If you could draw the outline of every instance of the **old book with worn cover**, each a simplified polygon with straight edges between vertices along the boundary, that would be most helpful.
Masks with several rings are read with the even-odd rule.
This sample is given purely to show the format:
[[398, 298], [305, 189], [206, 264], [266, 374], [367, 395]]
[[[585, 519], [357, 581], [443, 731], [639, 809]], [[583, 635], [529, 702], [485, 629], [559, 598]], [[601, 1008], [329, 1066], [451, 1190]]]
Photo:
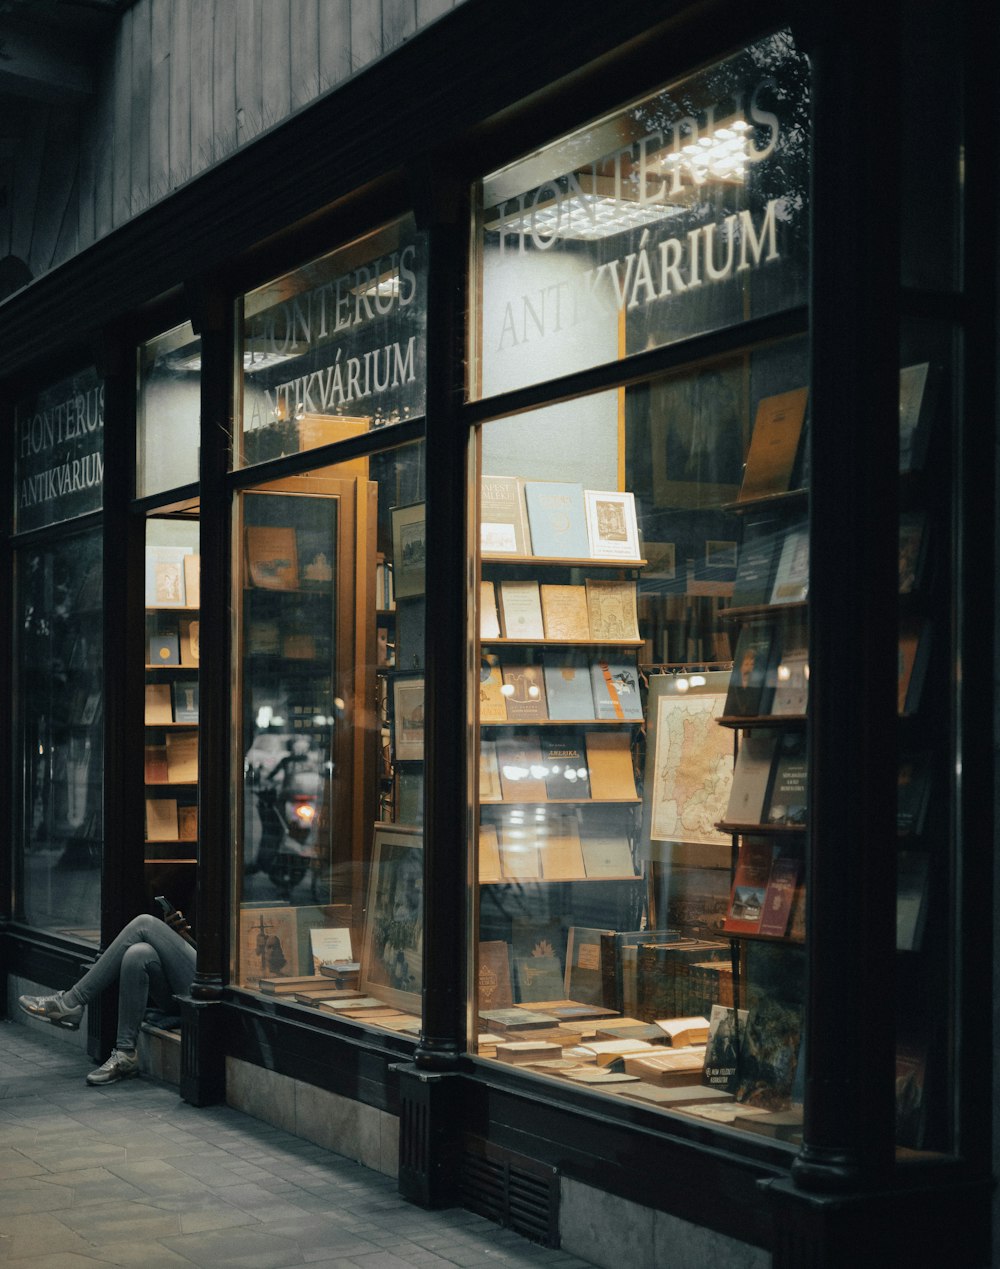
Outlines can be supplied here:
[[482, 475], [480, 489], [480, 528], [481, 550], [484, 555], [498, 554], [503, 555], [526, 556], [531, 554], [523, 485], [523, 481], [516, 477]]
[[153, 798], [145, 800], [146, 841], [174, 841], [179, 840], [177, 800], [172, 798]]
[[541, 825], [537, 839], [541, 860], [542, 875], [547, 879], [578, 880], [585, 877], [584, 860], [579, 829], [575, 815], [549, 816]]
[[502, 737], [496, 741], [501, 784], [504, 801], [517, 802], [546, 802], [547, 798], [540, 744], [535, 740], [515, 735]]
[[499, 657], [495, 654], [483, 654], [480, 660], [479, 696], [479, 717], [481, 723], [507, 721], [506, 701], [502, 690], [503, 684], [502, 671]]
[[515, 958], [515, 973], [517, 982], [519, 1002], [532, 1003], [553, 999], [553, 993], [562, 990], [563, 968], [557, 956], [529, 956]]
[[582, 837], [581, 842], [584, 867], [587, 878], [628, 878], [635, 876], [635, 868], [628, 840], [624, 835], [615, 836], [609, 835], [596, 836], [588, 834]]
[[769, 603], [772, 587], [777, 550], [780, 539], [780, 520], [771, 514], [759, 514], [752, 516], [748, 515], [744, 528], [733, 589], [732, 602], [734, 607], [758, 606]]
[[498, 802], [502, 800], [502, 795], [495, 741], [485, 738], [481, 740], [480, 751], [479, 786], [479, 802]]
[[583, 800], [591, 797], [587, 760], [583, 745], [583, 738], [579, 732], [569, 733], [547, 731], [541, 734], [540, 743], [547, 796], [551, 800]]
[[585, 721], [595, 718], [594, 700], [591, 685], [590, 665], [582, 655], [564, 651], [560, 652], [547, 651], [542, 654], [543, 673], [549, 717], [554, 720]]
[[787, 933], [796, 891], [802, 871], [802, 861], [790, 855], [780, 855], [773, 861], [767, 885], [763, 911], [759, 929], [760, 934], [775, 937], [784, 937]]
[[637, 796], [631, 746], [631, 737], [629, 731], [610, 730], [606, 731], [588, 730], [585, 734], [586, 749], [592, 799], [596, 801], [613, 801], [634, 800]]
[[759, 402], [738, 501], [742, 501], [787, 491], [795, 464], [806, 411], [808, 388], [802, 388], [764, 398]]
[[500, 637], [500, 628], [494, 583], [488, 580], [480, 581], [480, 638], [484, 640], [496, 639]]
[[507, 720], [514, 722], [545, 720], [549, 717], [546, 698], [542, 665], [525, 660], [506, 657], [501, 659], [503, 683], [503, 694]]
[[586, 523], [582, 484], [532, 481], [526, 481], [524, 487], [533, 554], [540, 557], [581, 559], [588, 558], [590, 549]]
[[478, 878], [480, 883], [491, 882], [499, 882], [502, 878], [499, 849], [499, 841], [496, 827], [491, 824], [481, 824], [479, 828], [479, 871]]
[[542, 583], [540, 587], [540, 596], [545, 639], [565, 641], [583, 641], [591, 639], [586, 587], [582, 585], [566, 585]]
[[624, 657], [616, 660], [601, 660], [592, 663], [590, 668], [592, 692], [597, 718], [606, 721], [641, 720], [643, 716], [637, 666], [633, 658]]
[[538, 581], [504, 579], [500, 583], [500, 613], [502, 634], [505, 638], [539, 640], [545, 636]]
[[775, 753], [773, 775], [767, 801], [766, 822], [770, 824], [789, 826], [803, 826], [806, 822], [808, 795], [808, 765], [806, 751], [806, 737], [803, 731], [781, 732], [778, 739]]
[[144, 721], [148, 726], [174, 722], [170, 684], [145, 684], [145, 704]]
[[613, 643], [639, 640], [635, 582], [588, 578], [586, 584], [590, 638]]
[[501, 826], [499, 836], [501, 870], [504, 878], [510, 880], [535, 880], [541, 878], [541, 869], [535, 829], [518, 824], [513, 825], [508, 822]]
[[759, 932], [764, 906], [767, 887], [774, 855], [774, 843], [769, 839], [744, 837], [741, 842], [731, 891], [729, 908], [724, 921], [725, 932], [737, 934], [754, 934]]
[[186, 734], [168, 733], [166, 737], [166, 754], [169, 783], [185, 783], [196, 782], [198, 778], [198, 734]]
[[730, 797], [725, 819], [730, 824], [762, 824], [771, 776], [772, 764], [777, 738], [775, 733], [771, 728], [745, 731], [741, 738], [735, 763]]
[[510, 966], [510, 945], [504, 940], [491, 940], [479, 943], [478, 984], [477, 1000], [480, 1011], [513, 1007], [513, 996]]

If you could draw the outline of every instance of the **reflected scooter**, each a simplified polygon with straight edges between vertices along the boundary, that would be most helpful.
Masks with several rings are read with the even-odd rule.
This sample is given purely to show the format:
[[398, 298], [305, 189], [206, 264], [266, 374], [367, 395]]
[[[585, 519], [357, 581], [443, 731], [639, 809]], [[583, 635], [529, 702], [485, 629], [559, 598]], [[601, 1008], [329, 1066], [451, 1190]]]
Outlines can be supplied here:
[[273, 775], [263, 780], [256, 791], [257, 810], [261, 828], [256, 868], [266, 874], [280, 897], [287, 900], [313, 864], [317, 854], [316, 834], [322, 785], [322, 775], [313, 769], [292, 769], [278, 782]]

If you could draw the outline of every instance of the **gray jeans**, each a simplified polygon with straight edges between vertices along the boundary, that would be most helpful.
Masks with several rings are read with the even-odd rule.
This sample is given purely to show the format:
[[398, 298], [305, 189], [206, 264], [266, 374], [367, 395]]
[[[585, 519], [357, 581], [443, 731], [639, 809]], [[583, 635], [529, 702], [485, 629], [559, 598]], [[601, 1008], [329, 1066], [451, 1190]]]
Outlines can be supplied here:
[[188, 993], [196, 968], [195, 949], [157, 917], [142, 914], [130, 921], [64, 999], [71, 1004], [87, 1004], [117, 979], [119, 983], [118, 1031], [115, 1048], [135, 1049], [139, 1028], [150, 996], [158, 1007], [166, 1011], [175, 1010], [174, 996]]

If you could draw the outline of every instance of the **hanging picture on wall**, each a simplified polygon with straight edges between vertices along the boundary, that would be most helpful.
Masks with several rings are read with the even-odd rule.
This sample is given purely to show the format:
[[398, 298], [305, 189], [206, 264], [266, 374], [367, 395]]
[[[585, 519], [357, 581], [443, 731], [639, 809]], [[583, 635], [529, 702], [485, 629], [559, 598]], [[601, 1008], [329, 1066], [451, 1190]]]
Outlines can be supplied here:
[[426, 547], [425, 503], [421, 502], [391, 509], [394, 584], [396, 599], [423, 594], [425, 589]]
[[362, 992], [394, 1007], [419, 1015], [421, 1008], [423, 919], [423, 844], [421, 831], [390, 824], [375, 824], [374, 842], [362, 946], [360, 988]]
[[395, 758], [400, 761], [419, 760], [423, 758], [424, 748], [424, 677], [401, 677], [393, 679], [393, 698], [395, 734]]

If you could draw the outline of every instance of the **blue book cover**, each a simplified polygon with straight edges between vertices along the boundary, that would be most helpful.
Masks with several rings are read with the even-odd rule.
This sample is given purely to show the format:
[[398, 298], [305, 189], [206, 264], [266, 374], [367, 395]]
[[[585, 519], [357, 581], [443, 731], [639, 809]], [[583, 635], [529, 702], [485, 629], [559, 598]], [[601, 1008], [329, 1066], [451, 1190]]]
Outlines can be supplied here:
[[589, 663], [581, 656], [573, 656], [564, 652], [545, 652], [542, 656], [545, 686], [550, 718], [569, 721], [590, 720], [596, 718], [592, 693]]
[[618, 719], [637, 720], [643, 717], [637, 669], [634, 661], [621, 660], [612, 662], [602, 661], [593, 663], [591, 667], [592, 686], [597, 718], [601, 720], [614, 720]]
[[524, 484], [533, 556], [556, 558], [589, 558], [590, 550], [585, 515], [583, 489], [580, 483], [565, 483], [528, 481]]

